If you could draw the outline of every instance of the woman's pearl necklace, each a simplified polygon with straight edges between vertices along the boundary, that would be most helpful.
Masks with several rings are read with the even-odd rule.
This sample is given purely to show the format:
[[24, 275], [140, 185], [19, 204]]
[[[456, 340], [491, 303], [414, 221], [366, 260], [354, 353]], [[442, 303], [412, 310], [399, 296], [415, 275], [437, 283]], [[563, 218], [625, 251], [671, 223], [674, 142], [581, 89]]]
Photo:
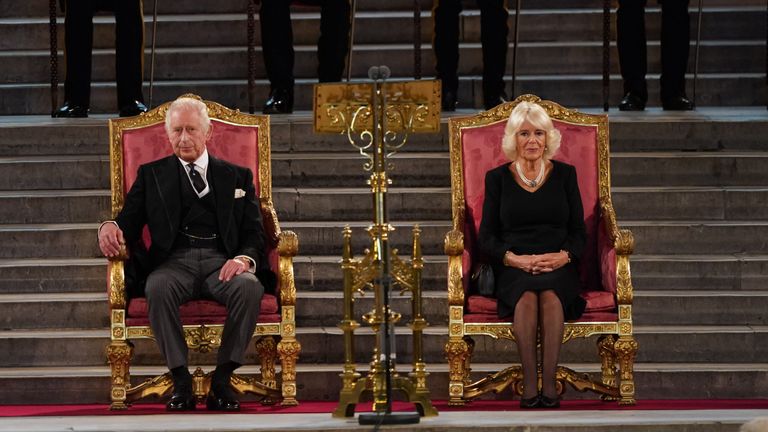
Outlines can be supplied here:
[[534, 188], [541, 184], [545, 173], [545, 164], [542, 159], [540, 166], [539, 172], [536, 178], [533, 180], [528, 179], [524, 174], [520, 166], [519, 162], [516, 161], [515, 164], [516, 171], [521, 180], [529, 187]]

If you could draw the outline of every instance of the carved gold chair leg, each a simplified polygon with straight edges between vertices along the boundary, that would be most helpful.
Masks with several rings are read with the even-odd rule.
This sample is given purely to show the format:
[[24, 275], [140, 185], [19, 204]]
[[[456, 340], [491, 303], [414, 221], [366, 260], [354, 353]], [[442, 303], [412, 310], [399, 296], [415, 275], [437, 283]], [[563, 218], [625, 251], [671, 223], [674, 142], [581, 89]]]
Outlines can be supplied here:
[[444, 352], [449, 364], [449, 405], [457, 406], [461, 406], [465, 404], [464, 393], [464, 388], [468, 375], [467, 367], [470, 361], [470, 354], [471, 352], [470, 345], [466, 340], [455, 337], [451, 337], [445, 346]]
[[296, 386], [296, 365], [298, 357], [301, 351], [301, 345], [293, 336], [284, 338], [278, 343], [277, 348], [278, 353], [281, 363], [282, 373], [281, 371], [282, 379], [282, 406], [295, 406], [299, 404], [296, 398], [297, 387]]
[[619, 369], [620, 377], [619, 390], [620, 396], [619, 405], [635, 405], [634, 362], [638, 348], [638, 344], [632, 335], [628, 336], [620, 336], [613, 346], [619, 362]]
[[[264, 336], [257, 340], [255, 345], [260, 361], [261, 382], [266, 387], [277, 389], [277, 384], [275, 366], [277, 355], [277, 344], [273, 336]], [[278, 400], [266, 397], [260, 402], [264, 405], [274, 405]]]
[[522, 368], [519, 366], [511, 366], [499, 372], [489, 375], [482, 379], [465, 387], [464, 390], [464, 399], [469, 400], [473, 399], [483, 394], [491, 392], [499, 394], [512, 384], [516, 392], [521, 388], [522, 378]]
[[[614, 349], [614, 345], [617, 339], [616, 335], [604, 335], [599, 337], [597, 344], [599, 354], [601, 358], [602, 384], [608, 387], [617, 388], [616, 379], [616, 354]], [[614, 401], [619, 398], [606, 395], [602, 395], [601, 398], [604, 401]]]
[[169, 392], [173, 388], [173, 384], [170, 372], [169, 372], [162, 375], [146, 380], [134, 387], [129, 387], [127, 390], [127, 400], [132, 401], [139, 400], [152, 395], [159, 397], [161, 397]]
[[127, 392], [130, 385], [130, 363], [133, 352], [133, 346], [125, 341], [113, 341], [107, 348], [107, 359], [110, 365], [111, 379], [111, 402], [110, 409], [115, 410], [120, 410], [127, 409], [129, 405], [127, 402]]
[[566, 383], [571, 385], [575, 389], [580, 392], [590, 391], [616, 399], [618, 396], [618, 389], [614, 386], [607, 386], [602, 383], [594, 381], [588, 374], [574, 371], [566, 367], [560, 366], [557, 371], [556, 378], [558, 382], [558, 390], [561, 395], [564, 392]]

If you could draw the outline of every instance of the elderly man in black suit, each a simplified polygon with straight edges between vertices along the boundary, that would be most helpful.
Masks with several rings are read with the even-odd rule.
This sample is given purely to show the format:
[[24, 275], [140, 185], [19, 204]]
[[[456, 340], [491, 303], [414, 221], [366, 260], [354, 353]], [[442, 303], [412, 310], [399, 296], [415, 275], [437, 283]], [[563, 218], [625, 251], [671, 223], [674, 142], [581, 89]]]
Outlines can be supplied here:
[[63, 105], [52, 113], [52, 117], [72, 118], [77, 117], [87, 117], [90, 103], [90, 95], [93, 35], [93, 16], [97, 11], [107, 9], [114, 11], [115, 19], [116, 75], [118, 107], [120, 116], [134, 116], [146, 111], [142, 93], [143, 71], [143, 16], [141, 0], [59, 0], [65, 11], [65, 54], [66, 62], [65, 101]]
[[140, 166], [135, 182], [125, 198], [125, 205], [115, 220], [103, 223], [99, 229], [99, 246], [107, 257], [117, 256], [124, 245], [136, 242], [140, 238], [144, 225], [148, 227], [152, 240], [148, 254], [151, 270], [146, 279], [145, 290], [149, 311], [150, 325], [173, 378], [174, 392], [166, 407], [172, 411], [193, 410], [195, 406], [187, 363], [187, 347], [179, 314], [179, 306], [192, 299], [211, 298], [225, 305], [228, 313], [207, 402], [208, 409], [232, 411], [239, 410], [239, 403], [229, 385], [231, 375], [244, 361], [245, 351], [255, 328], [265, 286], [274, 284], [274, 275], [270, 274], [265, 251], [265, 236], [251, 171], [215, 158], [208, 154], [206, 145], [213, 132], [204, 102], [189, 98], [179, 98], [170, 105], [166, 118], [166, 129], [174, 155]]

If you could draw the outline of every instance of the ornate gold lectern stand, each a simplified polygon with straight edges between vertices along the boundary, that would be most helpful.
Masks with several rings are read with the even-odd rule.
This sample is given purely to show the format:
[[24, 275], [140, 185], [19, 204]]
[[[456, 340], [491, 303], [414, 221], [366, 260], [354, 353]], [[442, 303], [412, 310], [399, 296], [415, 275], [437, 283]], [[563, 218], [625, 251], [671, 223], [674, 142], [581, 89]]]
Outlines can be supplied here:
[[[414, 403], [421, 416], [435, 416], [437, 412], [431, 403], [426, 383], [427, 372], [423, 356], [422, 331], [428, 324], [422, 315], [421, 288], [421, 276], [423, 265], [420, 244], [420, 230], [418, 226], [413, 227], [412, 253], [410, 263], [404, 261], [397, 256], [397, 249], [389, 249], [389, 235], [394, 229], [387, 221], [386, 191], [391, 183], [386, 171], [392, 167], [388, 159], [406, 144], [409, 134], [423, 132], [438, 132], [440, 125], [440, 81], [383, 82], [388, 76], [388, 67], [372, 67], [368, 74], [375, 82], [354, 84], [320, 84], [315, 86], [314, 103], [314, 128], [317, 133], [344, 133], [350, 142], [367, 160], [364, 164], [364, 169], [371, 172], [369, 182], [373, 200], [374, 220], [367, 230], [373, 244], [360, 259], [353, 258], [351, 243], [351, 230], [347, 225], [343, 232], [343, 255], [341, 265], [344, 277], [344, 316], [339, 326], [344, 332], [345, 354], [339, 405], [333, 413], [333, 417], [352, 417], [363, 393], [372, 392], [374, 412], [391, 413], [391, 391], [395, 389], [404, 393], [408, 401]], [[407, 377], [399, 375], [390, 356], [394, 340], [394, 332], [390, 330], [402, 316], [389, 308], [389, 291], [396, 286], [411, 293], [412, 318], [409, 324], [413, 334], [413, 367]], [[354, 293], [363, 294], [367, 288], [374, 292], [374, 309], [362, 316], [363, 321], [371, 326], [377, 335], [369, 372], [365, 377], [356, 371], [354, 356], [354, 330], [360, 326], [354, 315]]]

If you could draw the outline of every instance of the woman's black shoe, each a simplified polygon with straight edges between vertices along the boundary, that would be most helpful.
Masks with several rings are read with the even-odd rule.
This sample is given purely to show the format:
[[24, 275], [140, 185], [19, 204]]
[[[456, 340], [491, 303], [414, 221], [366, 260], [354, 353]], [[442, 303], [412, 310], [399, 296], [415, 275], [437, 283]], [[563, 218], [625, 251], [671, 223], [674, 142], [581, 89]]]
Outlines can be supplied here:
[[544, 408], [559, 408], [560, 406], [560, 398], [558, 397], [554, 398], [550, 398], [542, 394], [542, 395], [539, 396], [539, 406], [537, 407]]
[[520, 403], [520, 408], [524, 409], [528, 409], [539, 408], [541, 405], [540, 395], [537, 395], [530, 398], [521, 398]]

